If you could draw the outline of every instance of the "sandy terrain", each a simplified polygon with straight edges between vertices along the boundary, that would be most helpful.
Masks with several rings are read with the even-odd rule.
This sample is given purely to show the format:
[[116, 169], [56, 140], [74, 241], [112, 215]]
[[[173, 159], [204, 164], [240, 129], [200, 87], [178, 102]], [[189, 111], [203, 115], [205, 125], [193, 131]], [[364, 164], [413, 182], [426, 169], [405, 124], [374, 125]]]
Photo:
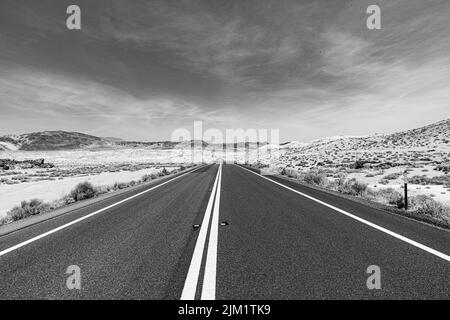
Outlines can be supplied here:
[[[45, 163], [53, 164], [54, 168], [12, 168], [8, 170], [0, 170], [0, 217], [5, 215], [14, 205], [19, 205], [21, 201], [36, 198], [49, 202], [59, 199], [67, 194], [80, 182], [88, 181], [95, 185], [112, 185], [117, 182], [129, 182], [133, 180], [138, 180], [145, 174], [150, 174], [159, 171], [164, 167], [169, 171], [178, 168], [180, 164], [185, 164], [195, 162], [215, 162], [220, 159], [224, 159], [229, 162], [243, 162], [247, 159], [256, 159], [258, 152], [254, 150], [247, 151], [238, 149], [236, 153], [231, 149], [226, 150], [210, 148], [204, 151], [198, 150], [193, 151], [182, 149], [157, 150], [149, 148], [135, 148], [127, 149], [122, 148], [118, 149], [107, 149], [95, 151], [89, 150], [55, 151], [0, 151], [0, 159], [13, 159], [19, 161], [45, 158]], [[268, 158], [267, 152], [262, 149], [259, 156]]]
[[[198, 148], [192, 151], [189, 143], [181, 144], [175, 148], [168, 149], [163, 146], [158, 148], [139, 145], [132, 147], [94, 147], [69, 151], [18, 151], [6, 142], [2, 144], [11, 150], [0, 152], [0, 159], [26, 160], [45, 159], [45, 163], [53, 164], [54, 168], [36, 168], [0, 170], [0, 216], [24, 199], [39, 198], [46, 201], [55, 200], [68, 193], [77, 183], [87, 180], [96, 185], [104, 185], [140, 179], [144, 173], [151, 173], [159, 167], [202, 162], [216, 162], [221, 159], [230, 162], [249, 163], [269, 166], [269, 172], [278, 173], [285, 169], [301, 172], [312, 170], [324, 170], [329, 179], [341, 178], [357, 180], [367, 184], [369, 188], [378, 189], [391, 187], [400, 191], [403, 186], [403, 172], [408, 169], [410, 178], [416, 176], [416, 181], [420, 185], [410, 182], [409, 188], [411, 196], [422, 194], [428, 195], [443, 203], [450, 204], [450, 119], [420, 128], [387, 135], [357, 136], [340, 136], [321, 139], [308, 143], [292, 142], [278, 146], [267, 144], [258, 149], [254, 146], [247, 149], [242, 145], [235, 150], [234, 146], [223, 149], [221, 145], [206, 145], [205, 149]], [[426, 176], [423, 180], [418, 181], [417, 176]]]
[[[59, 199], [67, 194], [79, 183], [87, 181], [96, 186], [103, 186], [112, 185], [116, 182], [129, 182], [133, 180], [139, 180], [143, 175], [160, 172], [163, 168], [150, 168], [136, 171], [106, 172], [95, 175], [90, 175], [84, 176], [63, 178], [62, 180], [49, 180], [26, 182], [12, 185], [0, 184], [0, 194], [2, 195], [0, 203], [0, 217], [4, 216], [8, 210], [12, 209], [15, 205], [19, 205], [21, 201], [36, 198], [49, 202]], [[168, 171], [175, 169], [175, 167], [167, 168]]]
[[441, 203], [450, 204], [450, 120], [445, 120], [420, 128], [386, 135], [356, 136], [339, 136], [320, 139], [305, 144], [299, 143], [288, 143], [280, 151], [280, 157], [261, 162], [269, 167], [264, 171], [280, 173], [284, 170], [289, 170], [295, 176], [297, 171], [305, 173], [309, 171], [320, 172], [326, 175], [329, 180], [340, 178], [349, 180], [353, 179], [366, 184], [372, 189], [393, 188], [401, 192], [403, 187], [403, 171], [408, 170], [409, 186], [409, 195], [413, 196], [421, 194], [430, 196]]
[[67, 194], [80, 182], [88, 181], [96, 186], [105, 185], [112, 185], [117, 182], [128, 182], [141, 179], [144, 174], [157, 173], [166, 167], [168, 171], [179, 168], [180, 162], [187, 163], [188, 156], [180, 157], [178, 153], [171, 150], [124, 149], [110, 150], [89, 151], [85, 150], [69, 151], [49, 151], [45, 152], [23, 151], [6, 151], [0, 152], [0, 158], [4, 159], [25, 160], [44, 158], [45, 162], [53, 164], [54, 168], [25, 168], [13, 168], [9, 170], [0, 170], [0, 217], [5, 216], [6, 212], [16, 205], [19, 205], [21, 201], [36, 198], [49, 202], [59, 199]]

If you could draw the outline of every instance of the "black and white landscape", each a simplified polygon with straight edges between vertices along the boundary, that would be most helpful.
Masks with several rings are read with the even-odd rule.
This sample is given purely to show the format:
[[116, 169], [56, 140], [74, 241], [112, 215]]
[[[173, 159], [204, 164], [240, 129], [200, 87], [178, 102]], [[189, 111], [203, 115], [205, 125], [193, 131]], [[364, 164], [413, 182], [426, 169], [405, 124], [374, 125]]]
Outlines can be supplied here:
[[450, 293], [450, 6], [449, 0], [277, 1], [198, 0], [172, 1], [2, 0], [0, 4], [0, 299], [294, 300], [299, 299], [449, 299]]

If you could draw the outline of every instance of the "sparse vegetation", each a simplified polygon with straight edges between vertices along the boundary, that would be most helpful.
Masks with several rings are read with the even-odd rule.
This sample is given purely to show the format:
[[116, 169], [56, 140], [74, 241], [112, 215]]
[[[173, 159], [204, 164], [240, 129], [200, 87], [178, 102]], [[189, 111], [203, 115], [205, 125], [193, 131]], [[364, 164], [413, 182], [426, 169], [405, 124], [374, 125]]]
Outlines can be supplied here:
[[91, 183], [87, 182], [83, 182], [79, 184], [70, 192], [70, 196], [76, 201], [79, 201], [92, 198], [96, 196], [98, 194], [97, 190], [93, 187]]
[[382, 178], [385, 180], [395, 180], [399, 178], [399, 177], [403, 174], [399, 172], [397, 173], [392, 173], [387, 175]]
[[159, 176], [163, 176], [168, 175], [171, 173], [164, 167], [162, 171], [159, 173], [158, 174]]
[[408, 179], [410, 183], [414, 184], [427, 185], [450, 185], [450, 177], [448, 176], [435, 176], [430, 178], [425, 175], [417, 175]]
[[[129, 182], [117, 182], [111, 186], [93, 186], [90, 182], [86, 181], [78, 184], [69, 194], [51, 203], [45, 202], [39, 199], [35, 199], [28, 201], [22, 201], [20, 206], [16, 206], [8, 212], [6, 216], [0, 219], [0, 225], [23, 219], [30, 216], [37, 215], [80, 201], [93, 198], [101, 194], [126, 188], [137, 185], [140, 183], [147, 182], [158, 178], [164, 176], [178, 172], [178, 170], [168, 171], [165, 167], [157, 174], [149, 174], [145, 175], [138, 181], [133, 180]], [[185, 171], [187, 167], [183, 167]]]
[[146, 174], [142, 176], [141, 181], [143, 182], [147, 182], [153, 180], [157, 178], [157, 175], [153, 174]]
[[[347, 195], [355, 196], [386, 205], [402, 210], [405, 206], [405, 201], [402, 193], [392, 188], [382, 188], [377, 190], [369, 189], [367, 184], [361, 182], [354, 178], [348, 179], [340, 173], [340, 177], [336, 179], [336, 173], [332, 179], [327, 179], [327, 175], [324, 170], [314, 170], [304, 173], [299, 173], [292, 169], [285, 169], [285, 174], [290, 177], [295, 178], [302, 182], [335, 191]], [[412, 196], [409, 201], [409, 210], [419, 216], [424, 215], [432, 217], [441, 221], [450, 222], [450, 207], [446, 206], [432, 198], [436, 195], [431, 194], [427, 196], [425, 195]], [[392, 175], [387, 175], [381, 182], [389, 183], [389, 179], [396, 179], [397, 174]], [[437, 181], [432, 178], [430, 180]]]
[[405, 207], [404, 206], [404, 199], [403, 195], [399, 192], [391, 188], [388, 188], [384, 189], [380, 189], [376, 191], [375, 191], [368, 189], [364, 196], [365, 199], [388, 205], [394, 206], [400, 209]]
[[51, 207], [50, 204], [46, 203], [38, 199], [34, 199], [29, 201], [22, 201], [20, 206], [15, 207], [7, 213], [6, 221], [15, 221], [31, 216], [40, 214], [49, 211]]
[[450, 222], [450, 207], [444, 205], [438, 202], [432, 198], [428, 196], [424, 195], [418, 195], [411, 199], [412, 210], [416, 211], [419, 214], [430, 216], [445, 221]]
[[325, 184], [326, 180], [326, 175], [320, 172], [310, 171], [303, 176], [303, 181], [307, 182], [306, 183], [322, 186]]

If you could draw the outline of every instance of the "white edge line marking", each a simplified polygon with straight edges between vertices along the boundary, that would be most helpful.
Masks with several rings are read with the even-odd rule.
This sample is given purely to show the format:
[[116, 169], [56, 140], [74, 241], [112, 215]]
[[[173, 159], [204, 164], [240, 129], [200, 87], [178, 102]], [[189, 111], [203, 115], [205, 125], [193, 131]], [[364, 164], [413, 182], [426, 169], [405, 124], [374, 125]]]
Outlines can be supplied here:
[[407, 243], [423, 250], [447, 261], [450, 262], [450, 256], [415, 241], [382, 227], [375, 224], [359, 217], [329, 204], [310, 196], [296, 190], [273, 180], [263, 176], [248, 169], [240, 166], [237, 166], [252, 173], [262, 178], [272, 182], [298, 194], [303, 196], [318, 203], [330, 208], [347, 216], [365, 224], [376, 229], [392, 236]]
[[215, 180], [214, 184], [204, 215], [194, 251], [182, 293], [180, 300], [194, 300], [197, 288], [198, 281], [204, 249], [212, 208], [220, 173], [220, 170], [218, 170]]
[[77, 219], [42, 234], [20, 243], [11, 247], [0, 252], [0, 257], [8, 253], [38, 240], [70, 226], [88, 218], [102, 212], [119, 205], [130, 200], [164, 185], [175, 180], [179, 178], [195, 171], [203, 167], [203, 166], [200, 167], [180, 175], [171, 179], [151, 188], [129, 197], [106, 207], [96, 211]]
[[213, 215], [211, 226], [206, 262], [202, 291], [201, 300], [215, 300], [216, 284], [216, 276], [217, 256], [218, 234], [219, 215], [220, 201], [221, 187], [222, 173], [222, 166], [220, 163], [219, 169], [220, 173], [219, 178], [216, 196], [214, 204]]

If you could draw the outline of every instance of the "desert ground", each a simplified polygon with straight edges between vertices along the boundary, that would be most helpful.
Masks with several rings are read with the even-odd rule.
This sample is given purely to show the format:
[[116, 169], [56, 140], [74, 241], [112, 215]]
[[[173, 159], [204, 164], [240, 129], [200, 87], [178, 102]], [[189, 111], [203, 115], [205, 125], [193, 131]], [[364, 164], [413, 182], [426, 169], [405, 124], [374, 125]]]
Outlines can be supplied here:
[[[236, 162], [255, 161], [258, 155], [267, 160], [268, 158], [265, 151], [250, 150], [224, 150], [210, 147], [203, 150], [194, 150], [178, 148], [168, 149], [156, 149], [147, 147], [121, 148], [108, 148], [73, 150], [27, 151], [21, 151], [9, 143], [8, 150], [0, 151], [0, 158], [20, 162], [7, 170], [0, 170], [0, 192], [2, 196], [0, 202], [0, 218], [5, 216], [9, 210], [18, 205], [24, 200], [38, 199], [48, 202], [55, 201], [65, 196], [78, 184], [86, 181], [95, 186], [103, 187], [140, 180], [143, 175], [157, 174], [165, 168], [170, 172], [178, 168], [182, 165], [205, 162], [210, 163], [223, 159], [229, 162]], [[26, 161], [34, 161], [39, 158], [45, 164], [43, 168], [30, 166]]]
[[[224, 161], [228, 163], [244, 163], [262, 168], [263, 174], [279, 174], [305, 180], [323, 186], [351, 192], [369, 191], [371, 197], [377, 198], [381, 193], [385, 199], [391, 193], [399, 198], [404, 192], [404, 172], [407, 172], [409, 197], [426, 196], [425, 202], [430, 203], [429, 199], [446, 206], [450, 206], [450, 120], [444, 120], [424, 127], [391, 134], [378, 134], [366, 136], [343, 136], [329, 137], [308, 142], [294, 141], [282, 144], [255, 144], [215, 145], [202, 141], [200, 148], [187, 141], [178, 143], [169, 141], [157, 142], [116, 142], [82, 134], [59, 131], [0, 137], [2, 144], [0, 150], [0, 217], [4, 216], [13, 206], [20, 205], [21, 201], [36, 198], [50, 203], [63, 197], [81, 182], [89, 182], [94, 186], [106, 188], [112, 185], [140, 181], [143, 175], [157, 175], [163, 170], [167, 173], [180, 167], [195, 163]], [[398, 205], [399, 201], [388, 200], [393, 205]]]
[[87, 181], [98, 187], [105, 187], [139, 180], [145, 175], [157, 174], [165, 169], [171, 171], [179, 168], [181, 164], [172, 162], [168, 152], [158, 151], [128, 150], [124, 150], [84, 151], [85, 150], [33, 152], [28, 151], [0, 152], [0, 157], [20, 161], [32, 159], [44, 159], [46, 163], [52, 166], [48, 168], [27, 168], [17, 167], [0, 171], [0, 194], [2, 195], [0, 203], [0, 217], [4, 217], [8, 211], [25, 200], [38, 199], [48, 202], [55, 201], [65, 196], [79, 183]]

